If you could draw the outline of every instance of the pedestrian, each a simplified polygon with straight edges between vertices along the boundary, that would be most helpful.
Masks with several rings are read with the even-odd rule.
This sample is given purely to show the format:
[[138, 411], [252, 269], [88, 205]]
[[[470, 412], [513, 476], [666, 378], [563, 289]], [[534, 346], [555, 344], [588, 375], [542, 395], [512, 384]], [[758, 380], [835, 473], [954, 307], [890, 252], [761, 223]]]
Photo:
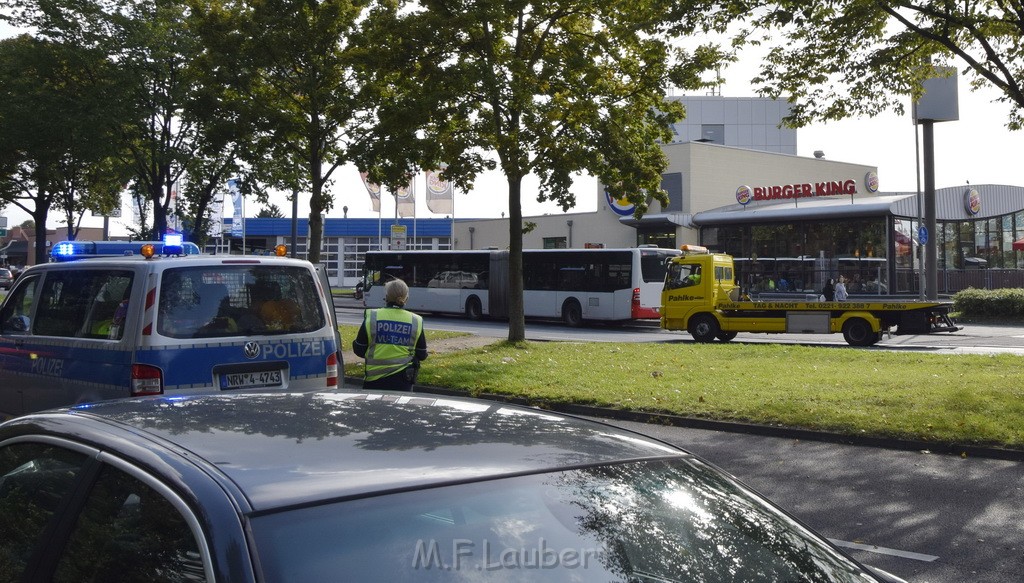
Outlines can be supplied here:
[[834, 301], [835, 295], [835, 281], [833, 278], [829, 278], [821, 291], [821, 294], [825, 301]]
[[844, 276], [840, 275], [838, 281], [835, 285], [834, 290], [834, 296], [836, 301], [843, 301], [847, 300], [848, 296], [847, 290], [845, 284], [846, 280]]
[[409, 289], [406, 283], [398, 278], [386, 283], [384, 291], [386, 307], [366, 311], [363, 322], [353, 343], [353, 349], [356, 355], [365, 359], [363, 389], [383, 389], [412, 391], [419, 368], [419, 362], [428, 357], [422, 317], [404, 309], [409, 295]]

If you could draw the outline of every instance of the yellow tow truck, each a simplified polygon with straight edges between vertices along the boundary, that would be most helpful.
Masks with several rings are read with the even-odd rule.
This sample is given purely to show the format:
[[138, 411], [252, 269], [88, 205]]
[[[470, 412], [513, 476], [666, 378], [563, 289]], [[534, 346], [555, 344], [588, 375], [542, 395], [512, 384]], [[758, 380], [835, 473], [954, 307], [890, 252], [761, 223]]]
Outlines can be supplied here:
[[847, 343], [853, 346], [869, 346], [878, 342], [884, 334], [894, 335], [925, 334], [962, 330], [949, 318], [952, 302], [928, 302], [881, 299], [877, 301], [808, 301], [805, 297], [794, 301], [783, 300], [753, 301], [741, 299], [732, 256], [711, 252], [706, 247], [684, 244], [682, 255], [670, 259], [662, 295], [661, 328], [668, 330], [686, 330], [697, 342], [730, 341], [740, 332], [819, 334], [842, 333]]

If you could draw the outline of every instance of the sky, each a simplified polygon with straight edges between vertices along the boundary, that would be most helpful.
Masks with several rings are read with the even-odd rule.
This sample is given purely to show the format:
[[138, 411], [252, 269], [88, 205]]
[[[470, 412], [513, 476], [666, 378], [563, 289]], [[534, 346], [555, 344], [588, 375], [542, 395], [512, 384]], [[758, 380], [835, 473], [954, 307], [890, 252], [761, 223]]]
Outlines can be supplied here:
[[[962, 75], [959, 79], [959, 120], [935, 124], [935, 183], [937, 188], [965, 185], [993, 184], [1024, 185], [1024, 132], [1010, 132], [1005, 126], [1009, 111], [1008, 105], [993, 102], [999, 93], [992, 89], [973, 91]], [[860, 118], [808, 126], [797, 131], [797, 155], [810, 157], [820, 149], [827, 159], [877, 167], [881, 192], [915, 192], [918, 186], [914, 127], [909, 117], [887, 113], [873, 118]], [[501, 172], [493, 171], [478, 177], [473, 191], [455, 193], [455, 218], [496, 218], [508, 213], [508, 186]], [[335, 204], [327, 217], [341, 217], [347, 205], [349, 217], [377, 217], [356, 168], [347, 166], [336, 170], [334, 188]], [[726, 80], [719, 93], [726, 97], [744, 97], [755, 96], [749, 80], [757, 64], [756, 58], [741, 58], [740, 62], [721, 72]], [[537, 179], [528, 177], [524, 182], [522, 206], [524, 217], [563, 213], [557, 203], [536, 203]], [[572, 185], [578, 204], [568, 213], [597, 211], [597, 184], [595, 178], [582, 176]], [[424, 202], [425, 184], [421, 174], [417, 184], [417, 217], [422, 218], [444, 218], [428, 212]], [[12, 204], [0, 212], [11, 226], [19, 224], [30, 217]], [[127, 196], [123, 209], [124, 219], [111, 219], [111, 235], [125, 234], [122, 221], [131, 219]], [[382, 199], [381, 213], [385, 218], [394, 216], [394, 205], [386, 194]], [[291, 204], [282, 194], [270, 199], [289, 217]], [[88, 216], [83, 219], [82, 226], [102, 227], [102, 218]], [[259, 212], [261, 205], [247, 202], [245, 214], [250, 217]], [[48, 228], [63, 228], [60, 217], [52, 213]], [[11, 36], [13, 30], [0, 23], [0, 37]], [[299, 217], [308, 216], [308, 204], [303, 204], [300, 196]]]

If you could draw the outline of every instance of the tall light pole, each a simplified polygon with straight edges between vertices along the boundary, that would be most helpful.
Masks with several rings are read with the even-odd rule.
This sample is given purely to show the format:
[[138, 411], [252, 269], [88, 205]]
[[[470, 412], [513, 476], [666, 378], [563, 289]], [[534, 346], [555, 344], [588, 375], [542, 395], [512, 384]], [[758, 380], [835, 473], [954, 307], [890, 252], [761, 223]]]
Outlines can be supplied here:
[[915, 123], [923, 125], [924, 191], [924, 230], [920, 234], [927, 238], [925, 245], [924, 275], [927, 299], [937, 301], [938, 273], [937, 255], [936, 210], [934, 143], [934, 122], [955, 121], [959, 119], [956, 69], [951, 67], [941, 68], [935, 67], [934, 76], [922, 82], [924, 93], [914, 106]]

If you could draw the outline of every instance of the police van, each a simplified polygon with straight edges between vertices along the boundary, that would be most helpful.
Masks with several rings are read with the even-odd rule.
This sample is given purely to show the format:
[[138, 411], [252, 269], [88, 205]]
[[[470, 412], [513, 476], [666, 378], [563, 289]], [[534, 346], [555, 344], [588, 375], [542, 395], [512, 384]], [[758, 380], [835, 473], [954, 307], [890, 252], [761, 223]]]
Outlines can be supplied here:
[[0, 305], [0, 418], [60, 406], [141, 395], [170, 395], [255, 389], [299, 391], [337, 388], [343, 368], [340, 338], [327, 276], [307, 261], [278, 256], [199, 255], [197, 247], [179, 242], [162, 244], [135, 242], [129, 254], [124, 243], [62, 243], [54, 246], [54, 262], [28, 268]]

